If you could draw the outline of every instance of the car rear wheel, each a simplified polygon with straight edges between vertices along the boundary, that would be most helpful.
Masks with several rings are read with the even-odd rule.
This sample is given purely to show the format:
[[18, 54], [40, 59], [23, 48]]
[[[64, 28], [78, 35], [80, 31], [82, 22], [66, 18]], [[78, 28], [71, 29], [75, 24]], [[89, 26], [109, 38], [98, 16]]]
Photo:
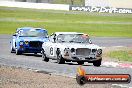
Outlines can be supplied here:
[[99, 67], [101, 64], [102, 59], [98, 60], [94, 62], [93, 63], [94, 66]]
[[83, 65], [85, 63], [81, 61], [76, 62], [80, 65]]
[[45, 53], [43, 49], [42, 51], [42, 59], [43, 57], [42, 61], [48, 62], [49, 60], [49, 58], [47, 58]]

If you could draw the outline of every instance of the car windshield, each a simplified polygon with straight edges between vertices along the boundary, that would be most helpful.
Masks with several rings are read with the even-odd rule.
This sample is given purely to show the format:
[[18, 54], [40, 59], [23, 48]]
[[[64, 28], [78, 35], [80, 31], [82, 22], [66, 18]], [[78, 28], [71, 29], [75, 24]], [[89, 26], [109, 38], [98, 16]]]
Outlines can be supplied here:
[[90, 36], [87, 36], [83, 34], [61, 34], [57, 36], [57, 42], [61, 43], [64, 42], [77, 43], [91, 43], [91, 41], [89, 37]]
[[25, 31], [21, 30], [19, 31], [19, 35], [25, 37], [48, 37], [47, 31], [43, 30], [40, 30], [32, 29], [30, 30], [23, 30]]

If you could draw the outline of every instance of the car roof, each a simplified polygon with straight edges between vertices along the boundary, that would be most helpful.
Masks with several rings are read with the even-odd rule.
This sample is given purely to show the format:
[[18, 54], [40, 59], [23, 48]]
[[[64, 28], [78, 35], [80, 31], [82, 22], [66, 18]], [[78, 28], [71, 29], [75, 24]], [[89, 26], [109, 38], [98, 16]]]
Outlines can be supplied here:
[[58, 35], [61, 34], [83, 34], [85, 33], [73, 32], [55, 32], [54, 34]]
[[28, 27], [20, 27], [22, 28], [17, 28], [16, 32], [18, 32], [20, 30], [27, 30], [34, 29], [43, 30], [48, 31], [46, 29], [40, 28]]

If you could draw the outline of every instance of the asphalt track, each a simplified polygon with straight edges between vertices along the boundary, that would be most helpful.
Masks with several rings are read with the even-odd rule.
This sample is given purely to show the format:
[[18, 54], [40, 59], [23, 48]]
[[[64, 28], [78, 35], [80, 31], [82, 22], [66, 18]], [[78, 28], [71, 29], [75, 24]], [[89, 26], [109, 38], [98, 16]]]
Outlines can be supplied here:
[[[17, 55], [10, 53], [10, 43], [11, 36], [9, 35], [0, 35], [0, 65], [4, 65], [20, 67], [28, 69], [31, 69], [40, 72], [48, 73], [53, 74], [64, 75], [72, 77], [75, 77], [76, 73], [76, 71], [79, 66], [77, 63], [71, 63], [61, 64], [57, 64], [55, 60], [50, 60], [50, 62], [43, 62], [41, 56], [41, 55], [28, 54], [18, 55]], [[99, 67], [95, 67], [91, 64], [85, 63], [83, 66], [83, 67], [89, 75], [90, 74], [130, 74], [132, 77], [132, 68], [128, 68], [112, 67], [107, 67], [103, 66]], [[103, 47], [116, 46], [124, 46], [131, 47], [132, 45], [132, 38], [123, 38], [105, 37], [93, 37], [91, 38], [93, 42], [93, 43], [97, 44]], [[132, 87], [132, 82], [129, 84], [121, 84], [121, 86], [125, 86], [122, 88], [125, 88]], [[118, 86], [119, 86], [119, 84], [117, 85]]]

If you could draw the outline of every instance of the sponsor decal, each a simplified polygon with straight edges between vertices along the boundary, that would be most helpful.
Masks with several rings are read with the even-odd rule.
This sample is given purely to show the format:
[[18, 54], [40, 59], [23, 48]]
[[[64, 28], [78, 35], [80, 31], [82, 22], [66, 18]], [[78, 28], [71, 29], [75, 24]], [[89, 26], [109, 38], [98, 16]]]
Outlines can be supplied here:
[[88, 6], [71, 6], [70, 5], [69, 10], [78, 11], [82, 11], [93, 12], [106, 13], [127, 13], [132, 14], [132, 9], [126, 8], [120, 8], [106, 7], [102, 7]]
[[131, 76], [128, 74], [86, 74], [85, 70], [80, 66], [77, 70], [78, 71], [76, 76], [76, 80], [78, 84], [82, 85], [88, 83], [117, 83], [115, 84], [120, 83], [118, 84], [123, 83], [130, 83], [131, 79]]

